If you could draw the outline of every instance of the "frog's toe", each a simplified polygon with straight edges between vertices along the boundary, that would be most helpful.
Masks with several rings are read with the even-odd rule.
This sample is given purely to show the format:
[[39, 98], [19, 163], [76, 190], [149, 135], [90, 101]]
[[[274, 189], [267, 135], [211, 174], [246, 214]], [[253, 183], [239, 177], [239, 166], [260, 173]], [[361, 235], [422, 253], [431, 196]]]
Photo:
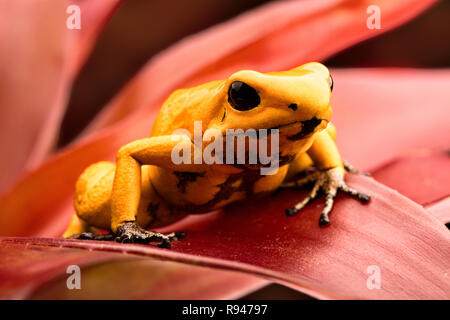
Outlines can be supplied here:
[[353, 197], [358, 199], [360, 202], [365, 203], [369, 202], [371, 198], [370, 195], [358, 191], [349, 187], [344, 183], [342, 183], [342, 185], [340, 187], [341, 190], [345, 193]]
[[93, 240], [106, 241], [110, 241], [114, 240], [114, 236], [111, 234], [97, 234], [90, 232], [82, 232], [84, 233], [72, 235], [69, 239], [86, 240]]
[[296, 214], [296, 212], [297, 214], [299, 210], [298, 210], [294, 207], [290, 207], [292, 208], [289, 208], [285, 210], [285, 214], [288, 216], [292, 216]]
[[333, 208], [334, 200], [337, 190], [335, 189], [330, 189], [326, 194], [325, 206], [324, 207], [321, 213], [319, 220], [319, 226], [323, 227], [324, 226], [328, 225], [330, 223], [329, 216], [328, 216], [332, 209]]
[[164, 240], [157, 245], [160, 248], [170, 249], [171, 247], [171, 242], [167, 240]]
[[313, 200], [317, 197], [318, 192], [320, 188], [320, 184], [319, 180], [317, 180], [312, 190], [308, 196], [303, 199], [303, 200], [292, 207], [287, 209], [285, 212], [287, 216], [292, 216], [296, 214], [305, 207]]
[[319, 226], [323, 227], [324, 226], [328, 225], [330, 222], [328, 215], [325, 215], [321, 214], [319, 221]]
[[116, 236], [115, 240], [116, 242], [125, 243], [133, 243], [133, 236], [130, 234], [121, 234], [120, 236]]
[[367, 172], [363, 172], [357, 169], [352, 165], [346, 161], [343, 161], [343, 165], [345, 170], [348, 172], [352, 173], [357, 174], [368, 176], [371, 176], [371, 174]]
[[174, 239], [172, 240], [180, 240], [186, 237], [186, 233], [184, 232], [175, 232], [174, 235]]
[[87, 240], [94, 240], [94, 234], [90, 232], [82, 232], [84, 233], [76, 234], [75, 234], [69, 237], [69, 239]]

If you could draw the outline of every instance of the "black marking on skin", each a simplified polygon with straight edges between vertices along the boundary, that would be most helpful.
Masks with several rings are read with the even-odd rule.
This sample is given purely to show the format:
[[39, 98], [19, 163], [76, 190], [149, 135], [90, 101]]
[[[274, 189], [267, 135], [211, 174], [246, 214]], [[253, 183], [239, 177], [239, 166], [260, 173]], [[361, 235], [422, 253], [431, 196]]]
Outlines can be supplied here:
[[[256, 170], [262, 168], [267, 168], [271, 167], [272, 163], [264, 164], [264, 165], [259, 163], [257, 164], [247, 164], [249, 163], [243, 164], [238, 164], [235, 160], [233, 164], [231, 164], [231, 165], [236, 168], [243, 169], [251, 169]], [[280, 167], [290, 163], [294, 160], [296, 155], [286, 155], [282, 156], [280, 151], [279, 153], [278, 160], [278, 167]], [[247, 153], [246, 156], [246, 163], [248, 159]]]
[[317, 118], [318, 117], [313, 117], [312, 119], [304, 121], [301, 121], [302, 125], [302, 127], [301, 131], [296, 134], [286, 137], [290, 140], [294, 141], [302, 139], [306, 137], [313, 132], [316, 127], [322, 122], [322, 120]]
[[223, 122], [226, 116], [226, 108], [224, 108], [224, 112], [222, 117], [221, 122]]
[[291, 104], [287, 107], [293, 110], [294, 111], [296, 111], [298, 107], [297, 104]]
[[187, 172], [173, 171], [174, 175], [178, 178], [177, 188], [179, 188], [182, 193], [186, 193], [186, 189], [189, 183], [195, 182], [199, 177], [203, 177], [205, 173], [191, 172]]
[[[207, 212], [211, 210], [220, 202], [229, 199], [234, 193], [239, 192], [245, 192], [247, 197], [249, 197], [254, 194], [253, 187], [256, 182], [262, 177], [258, 171], [254, 170], [250, 170], [248, 171], [244, 171], [240, 173], [230, 175], [223, 183], [216, 185], [219, 189], [216, 193], [212, 199], [205, 203], [200, 205], [190, 204], [185, 205], [176, 207], [176, 209], [181, 210], [185, 212], [196, 213], [200, 213]], [[233, 186], [238, 180], [242, 180], [238, 186]]]
[[[268, 130], [270, 131], [272, 129], [279, 129], [291, 126], [297, 124], [302, 124], [306, 121], [310, 121], [314, 119], [316, 119], [320, 121], [324, 121], [324, 119], [319, 119], [315, 117], [313, 119], [301, 121], [294, 121], [289, 123], [283, 124], [267, 129]], [[325, 120], [325, 121], [329, 122], [326, 120]]]
[[[234, 163], [236, 164], [232, 164], [232, 166], [237, 168], [244, 169], [254, 169], [267, 168], [274, 164], [269, 163], [264, 165], [258, 164], [240, 164]], [[295, 160], [296, 154], [293, 155], [289, 154], [285, 155], [281, 155], [281, 152], [279, 152], [278, 161], [278, 167], [280, 167], [290, 163]]]
[[280, 167], [287, 164], [288, 164], [295, 160], [296, 154], [292, 155], [289, 154], [282, 156], [280, 151], [279, 158], [279, 165]]

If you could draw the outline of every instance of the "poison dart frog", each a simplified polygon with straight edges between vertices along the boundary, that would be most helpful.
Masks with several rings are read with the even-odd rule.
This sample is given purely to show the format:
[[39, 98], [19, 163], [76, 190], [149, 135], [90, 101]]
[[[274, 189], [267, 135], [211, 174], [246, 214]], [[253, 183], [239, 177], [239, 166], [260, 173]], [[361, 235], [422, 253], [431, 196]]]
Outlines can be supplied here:
[[[308, 196], [291, 208], [282, 208], [288, 216], [293, 216], [318, 196], [320, 192], [325, 193], [325, 204], [319, 219], [320, 227], [329, 224], [329, 214], [332, 209], [335, 196], [339, 191], [367, 203], [371, 196], [348, 187], [344, 179], [347, 171], [357, 171], [342, 161], [335, 140], [335, 128], [330, 121], [331, 117], [330, 101], [333, 82], [328, 69], [320, 63], [312, 62], [286, 71], [265, 73], [248, 70], [237, 71], [227, 79], [214, 81], [186, 89], [180, 89], [173, 92], [162, 105], [149, 137], [130, 142], [118, 150], [115, 163], [104, 161], [92, 164], [81, 174], [75, 185], [74, 206], [75, 212], [63, 237], [80, 239], [111, 240], [122, 242], [146, 243], [157, 241], [159, 247], [170, 248], [170, 242], [184, 237], [183, 233], [162, 234], [148, 229], [170, 224], [190, 214], [205, 213], [221, 208], [232, 202], [244, 200], [251, 196], [261, 196], [280, 189], [312, 185], [312, 189]], [[230, 139], [227, 133], [231, 129], [245, 131], [266, 129], [271, 131], [269, 135], [255, 135], [253, 139], [265, 139], [266, 145], [277, 146], [276, 163], [271, 163], [271, 172], [262, 175], [260, 168], [268, 166], [258, 161], [252, 164], [242, 161], [200, 161], [196, 157], [221, 138], [224, 145]], [[228, 148], [223, 147], [221, 157], [234, 160], [239, 152], [236, 147]], [[250, 159], [250, 137], [244, 145], [244, 159]], [[196, 129], [201, 131], [201, 139], [192, 138]], [[174, 157], [174, 150], [178, 151], [184, 162]], [[205, 133], [212, 130], [216, 133], [213, 139]], [[98, 229], [110, 230], [110, 234], [98, 233]], [[307, 169], [309, 174], [299, 178]]]

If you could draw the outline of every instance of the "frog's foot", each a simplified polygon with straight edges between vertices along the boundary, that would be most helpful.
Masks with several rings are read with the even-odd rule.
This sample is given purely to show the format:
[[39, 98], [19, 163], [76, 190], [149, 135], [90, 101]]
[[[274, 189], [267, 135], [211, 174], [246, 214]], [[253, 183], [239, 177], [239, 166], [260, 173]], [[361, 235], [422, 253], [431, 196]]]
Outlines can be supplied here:
[[330, 221], [328, 215], [332, 209], [335, 196], [339, 190], [349, 195], [358, 199], [364, 203], [370, 201], [370, 196], [366, 194], [353, 189], [347, 186], [344, 181], [344, 176], [340, 168], [333, 168], [325, 170], [318, 170], [306, 177], [297, 181], [285, 184], [281, 187], [291, 187], [295, 186], [300, 187], [303, 185], [314, 181], [314, 185], [309, 195], [304, 199], [293, 207], [286, 209], [286, 216], [292, 216], [296, 214], [318, 196], [319, 191], [323, 191], [326, 197], [325, 206], [320, 216], [319, 223], [320, 226], [328, 225]]
[[89, 240], [90, 240], [111, 241], [114, 240], [114, 235], [110, 234], [98, 234], [90, 232], [83, 232], [83, 233], [70, 236], [69, 239]]
[[343, 163], [344, 169], [348, 172], [352, 173], [357, 174], [368, 176], [370, 176], [370, 173], [366, 172], [364, 172], [360, 171], [351, 165], [351, 164], [344, 160]]
[[175, 232], [168, 234], [164, 234], [152, 231], [148, 231], [144, 229], [139, 226], [134, 222], [127, 222], [116, 229], [115, 240], [122, 243], [147, 243], [151, 242], [160, 241], [157, 247], [170, 249], [171, 245], [171, 241], [176, 240], [180, 240], [186, 235], [182, 232]]

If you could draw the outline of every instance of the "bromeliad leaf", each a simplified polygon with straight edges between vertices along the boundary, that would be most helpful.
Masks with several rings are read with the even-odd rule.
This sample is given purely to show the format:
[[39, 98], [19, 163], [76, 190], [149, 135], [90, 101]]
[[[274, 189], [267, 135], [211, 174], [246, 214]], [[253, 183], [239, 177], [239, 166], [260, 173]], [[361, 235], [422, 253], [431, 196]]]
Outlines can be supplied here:
[[[1, 238], [1, 246], [10, 245], [82, 248], [95, 251], [127, 252], [128, 256], [136, 255], [244, 272], [280, 282], [318, 298], [359, 299], [449, 299], [450, 285], [446, 278], [450, 253], [450, 234], [445, 226], [424, 211], [422, 207], [370, 178], [353, 175], [349, 180], [350, 186], [372, 192], [372, 202], [367, 207], [344, 197], [338, 197], [333, 214], [333, 224], [325, 229], [316, 226], [321, 205], [307, 207], [301, 215], [289, 218], [284, 215], [282, 208], [293, 203], [306, 194], [298, 192], [284, 192], [274, 199], [237, 204], [220, 213], [212, 214], [202, 218], [189, 218], [176, 227], [187, 231], [188, 237], [181, 241], [174, 242], [171, 250], [162, 250], [149, 245], [127, 245], [110, 242], [82, 241], [55, 239]], [[367, 284], [372, 266], [376, 266], [380, 270], [381, 286], [378, 290]]]

